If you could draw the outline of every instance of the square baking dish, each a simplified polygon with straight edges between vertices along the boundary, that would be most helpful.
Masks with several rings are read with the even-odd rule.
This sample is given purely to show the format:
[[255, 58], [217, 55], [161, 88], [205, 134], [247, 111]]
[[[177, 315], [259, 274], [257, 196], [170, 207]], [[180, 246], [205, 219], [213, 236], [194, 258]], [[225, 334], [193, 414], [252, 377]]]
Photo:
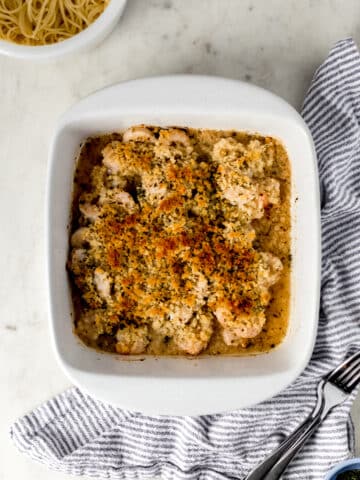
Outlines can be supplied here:
[[[253, 405], [275, 395], [296, 379], [306, 366], [311, 356], [317, 331], [320, 283], [320, 220], [319, 189], [315, 151], [309, 131], [299, 114], [288, 104], [277, 96], [258, 87], [237, 81], [214, 77], [185, 75], [141, 79], [115, 85], [97, 92], [79, 102], [60, 118], [52, 142], [50, 152], [47, 197], [47, 265], [51, 335], [56, 355], [63, 369], [72, 382], [96, 398], [124, 408], [154, 414], [193, 415], [221, 412]], [[143, 124], [163, 126], [178, 126], [226, 130], [232, 129], [274, 136], [282, 141], [288, 153], [292, 170], [292, 197], [291, 201], [292, 241], [291, 307], [288, 332], [283, 342], [269, 353], [252, 356], [226, 357], [200, 357], [192, 359], [180, 357], [128, 357], [98, 352], [84, 345], [73, 332], [73, 311], [69, 282], [65, 266], [68, 252], [69, 220], [75, 162], [81, 142], [91, 135], [120, 131], [130, 126]]]

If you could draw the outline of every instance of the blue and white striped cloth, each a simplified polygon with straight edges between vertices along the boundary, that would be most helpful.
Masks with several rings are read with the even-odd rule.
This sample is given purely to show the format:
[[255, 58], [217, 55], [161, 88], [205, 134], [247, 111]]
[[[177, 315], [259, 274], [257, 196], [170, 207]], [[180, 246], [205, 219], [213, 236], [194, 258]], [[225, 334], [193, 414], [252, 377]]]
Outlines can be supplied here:
[[[360, 345], [360, 241], [359, 237], [360, 221], [360, 55], [351, 38], [337, 43], [315, 76], [306, 98], [302, 113], [312, 132], [315, 141], [319, 164], [322, 198], [322, 229], [323, 241], [322, 296], [318, 337], [312, 359], [305, 371], [293, 385], [274, 398], [255, 407], [230, 413], [193, 418], [187, 417], [151, 417], [120, 410], [101, 403], [73, 388], [49, 401], [14, 423], [11, 429], [12, 438], [21, 452], [53, 469], [71, 474], [110, 479], [150, 478], [160, 476], [165, 479], [205, 480], [210, 479], [242, 478], [253, 467], [305, 418], [314, 405], [316, 387], [319, 377], [336, 365], [344, 358], [350, 344]], [[333, 464], [350, 456], [353, 447], [352, 432], [349, 416], [352, 398], [334, 409], [317, 432], [290, 466], [283, 479], [323, 479], [325, 473]]]

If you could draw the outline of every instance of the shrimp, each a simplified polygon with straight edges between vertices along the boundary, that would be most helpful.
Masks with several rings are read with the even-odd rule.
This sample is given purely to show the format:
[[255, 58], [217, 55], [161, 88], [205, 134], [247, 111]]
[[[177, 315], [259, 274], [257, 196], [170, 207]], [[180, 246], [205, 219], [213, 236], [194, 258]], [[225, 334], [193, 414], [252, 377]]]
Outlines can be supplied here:
[[133, 141], [148, 141], [153, 142], [155, 141], [155, 137], [153, 133], [147, 128], [142, 126], [134, 126], [136, 127], [131, 127], [126, 130], [123, 134], [123, 142], [128, 143], [126, 142]]
[[231, 313], [222, 309], [217, 309], [214, 313], [222, 327], [223, 327], [222, 334], [224, 341], [227, 345], [235, 345], [242, 342], [243, 338], [252, 338], [257, 336], [262, 330], [266, 320], [265, 314], [261, 313], [256, 315], [246, 314], [241, 314], [233, 317]]
[[195, 293], [197, 301], [197, 307], [202, 306], [205, 302], [205, 298], [208, 294], [208, 281], [204, 275], [201, 272], [194, 269], [192, 278], [193, 276], [194, 285], [192, 291]]
[[238, 340], [240, 343], [243, 338], [252, 338], [256, 336], [261, 332], [266, 320], [265, 314], [262, 312], [257, 313], [237, 312], [233, 312], [230, 305], [225, 301], [221, 302], [218, 302], [214, 310], [214, 313], [219, 324], [224, 328], [222, 333], [225, 343], [229, 345], [234, 345]]
[[247, 176], [238, 174], [230, 169], [226, 169], [225, 167], [221, 167], [217, 176], [217, 183], [222, 193], [222, 197], [229, 201], [233, 205], [237, 206], [239, 210], [249, 216], [249, 219], [260, 218], [264, 213], [262, 204], [259, 201], [259, 193], [256, 184]]
[[94, 272], [94, 283], [99, 294], [103, 299], [107, 300], [111, 299], [111, 295], [110, 295], [112, 280], [108, 273], [99, 267], [97, 267]]
[[103, 148], [102, 152], [103, 158], [102, 163], [107, 169], [110, 174], [115, 175], [119, 175], [123, 177], [136, 175], [139, 174], [139, 167], [134, 165], [130, 163], [128, 159], [129, 153], [126, 151], [129, 150], [129, 146], [119, 141], [112, 141]]
[[[251, 312], [234, 312], [232, 306], [224, 300], [217, 303], [214, 309], [214, 313], [219, 323], [223, 328], [222, 335], [225, 343], [229, 345], [236, 345], [241, 344], [244, 338], [253, 338], [260, 334], [266, 321], [265, 313], [261, 311], [257, 313]], [[258, 287], [260, 295], [260, 300], [263, 307], [269, 303], [271, 295], [268, 289], [279, 280], [283, 267], [280, 259], [269, 253], [261, 252], [258, 267]]]
[[196, 313], [192, 319], [176, 329], [174, 336], [174, 341], [180, 350], [191, 355], [196, 355], [206, 348], [213, 333], [212, 320], [211, 316], [206, 312]]
[[230, 326], [222, 330], [222, 336], [225, 344], [234, 346], [239, 345], [243, 345], [245, 340], [247, 339], [255, 337], [260, 334], [264, 326], [266, 319], [265, 315], [263, 313], [252, 318], [250, 316], [247, 318], [237, 318], [238, 322], [240, 320], [241, 324], [238, 326]]
[[70, 261], [71, 269], [75, 275], [79, 275], [82, 272], [84, 263], [85, 263], [87, 257], [87, 253], [85, 249], [81, 248], [73, 248], [71, 252]]
[[117, 342], [115, 346], [117, 353], [126, 355], [133, 354], [140, 354], [144, 352], [149, 343], [148, 326], [139, 326], [129, 325], [122, 329], [120, 327], [117, 332], [116, 337]]
[[123, 173], [122, 170], [122, 165], [119, 158], [119, 152], [122, 146], [122, 143], [118, 141], [113, 141], [106, 145], [102, 151], [103, 157], [102, 164], [107, 168], [110, 173], [115, 175], [119, 173]]
[[99, 335], [103, 333], [103, 329], [100, 327], [100, 323], [97, 320], [100, 314], [101, 316], [101, 311], [95, 310], [89, 310], [83, 312], [78, 320], [77, 325], [77, 330], [88, 339], [95, 340], [99, 337]]
[[98, 218], [100, 214], [100, 208], [95, 205], [93, 205], [89, 203], [84, 203], [79, 205], [79, 209], [83, 216], [92, 223], [94, 223]]
[[187, 147], [191, 146], [191, 142], [189, 137], [183, 130], [177, 129], [173, 128], [175, 129], [163, 130], [160, 133], [160, 141], [165, 144], [170, 145], [173, 143], [179, 143]]
[[264, 209], [272, 204], [278, 204], [280, 201], [280, 183], [275, 179], [271, 178], [258, 182], [246, 175], [240, 174], [228, 168], [220, 166], [218, 172], [216, 181], [221, 191], [223, 197], [233, 205], [237, 206], [239, 210], [248, 216], [249, 220], [262, 218], [264, 214]]
[[152, 328], [163, 335], [174, 337], [174, 341], [182, 351], [194, 355], [198, 353], [206, 347], [212, 332], [212, 320], [207, 312], [194, 313], [204, 305], [206, 296], [208, 292], [208, 282], [205, 276], [198, 272], [194, 272], [190, 281], [193, 285], [180, 301], [173, 302], [169, 306], [168, 321], [164, 321], [163, 315], [154, 314], [153, 319]]
[[283, 267], [281, 260], [273, 254], [266, 252], [261, 252], [260, 257], [258, 279], [260, 287], [265, 288], [269, 288], [277, 282], [280, 278]]
[[256, 233], [254, 229], [249, 225], [239, 228], [237, 226], [234, 222], [223, 222], [225, 228], [223, 232], [224, 237], [232, 244], [234, 244], [238, 242], [245, 246], [251, 247], [256, 237]]
[[156, 205], [162, 200], [164, 199], [168, 192], [168, 188], [165, 182], [162, 181], [161, 176], [161, 170], [155, 169], [150, 173], [144, 174], [142, 177], [142, 186], [144, 190], [147, 201], [152, 205]]
[[112, 141], [105, 146], [102, 151], [103, 158], [102, 161], [103, 165], [106, 169], [108, 175], [116, 177], [108, 179], [114, 184], [118, 185], [125, 181], [125, 183], [136, 179], [137, 177], [141, 179], [142, 174], [151, 170], [152, 164], [153, 148], [143, 143], [137, 142], [128, 142]]
[[257, 139], [250, 141], [246, 148], [244, 145], [233, 138], [223, 138], [216, 143], [213, 148], [213, 156], [214, 160], [224, 167], [229, 168], [235, 172], [245, 174], [251, 177], [260, 177], [264, 175], [264, 170], [268, 163], [266, 160], [266, 147]]
[[195, 270], [188, 279], [188, 290], [179, 301], [175, 302], [170, 305], [170, 309], [169, 318], [174, 325], [181, 325], [190, 321], [195, 311], [202, 307], [205, 302], [205, 298], [208, 293], [208, 282], [205, 276], [200, 272]]
[[273, 178], [267, 178], [259, 183], [258, 187], [261, 205], [262, 208], [265, 208], [271, 204], [276, 205], [280, 203], [280, 185], [279, 181]]
[[99, 199], [99, 205], [103, 206], [111, 204], [116, 204], [120, 206], [128, 213], [133, 213], [138, 210], [138, 206], [135, 201], [131, 194], [123, 190], [113, 189], [101, 189]]
[[192, 153], [193, 149], [189, 136], [182, 130], [173, 128], [168, 130], [165, 129], [160, 131], [159, 139], [155, 145], [154, 150], [155, 156], [161, 161], [169, 161], [169, 159], [172, 163], [176, 163], [184, 157]]
[[113, 198], [116, 202], [122, 206], [128, 213], [132, 213], [136, 211], [138, 208], [133, 198], [129, 193], [124, 191], [120, 191], [115, 194]]
[[89, 228], [87, 227], [81, 227], [73, 233], [71, 237], [71, 246], [75, 248], [79, 248], [84, 247], [91, 242], [91, 232]]
[[237, 141], [233, 138], [223, 138], [214, 144], [213, 151], [213, 159], [217, 162], [222, 165], [231, 166], [238, 170], [242, 167], [246, 150], [243, 144]]

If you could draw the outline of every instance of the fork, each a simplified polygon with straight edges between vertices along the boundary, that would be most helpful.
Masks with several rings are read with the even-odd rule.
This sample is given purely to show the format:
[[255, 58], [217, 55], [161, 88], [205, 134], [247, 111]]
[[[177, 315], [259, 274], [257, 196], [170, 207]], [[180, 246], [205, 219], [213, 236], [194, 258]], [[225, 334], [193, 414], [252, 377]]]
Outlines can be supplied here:
[[322, 422], [333, 407], [338, 405], [343, 402], [356, 387], [360, 380], [360, 350], [347, 359], [336, 368], [321, 379], [318, 385], [317, 392], [317, 402], [313, 410], [303, 423], [272, 452], [268, 457], [246, 476], [244, 480], [278, 480], [284, 472], [291, 461]]

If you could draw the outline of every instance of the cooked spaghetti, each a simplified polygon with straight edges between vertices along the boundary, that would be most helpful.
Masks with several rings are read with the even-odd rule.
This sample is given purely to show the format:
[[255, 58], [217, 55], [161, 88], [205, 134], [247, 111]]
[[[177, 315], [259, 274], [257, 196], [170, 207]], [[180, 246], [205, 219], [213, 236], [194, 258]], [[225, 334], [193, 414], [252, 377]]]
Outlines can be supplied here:
[[56, 43], [67, 39], [77, 34], [85, 29], [101, 15], [108, 4], [109, 0], [0, 0], [0, 39], [20, 44], [36, 46]]

